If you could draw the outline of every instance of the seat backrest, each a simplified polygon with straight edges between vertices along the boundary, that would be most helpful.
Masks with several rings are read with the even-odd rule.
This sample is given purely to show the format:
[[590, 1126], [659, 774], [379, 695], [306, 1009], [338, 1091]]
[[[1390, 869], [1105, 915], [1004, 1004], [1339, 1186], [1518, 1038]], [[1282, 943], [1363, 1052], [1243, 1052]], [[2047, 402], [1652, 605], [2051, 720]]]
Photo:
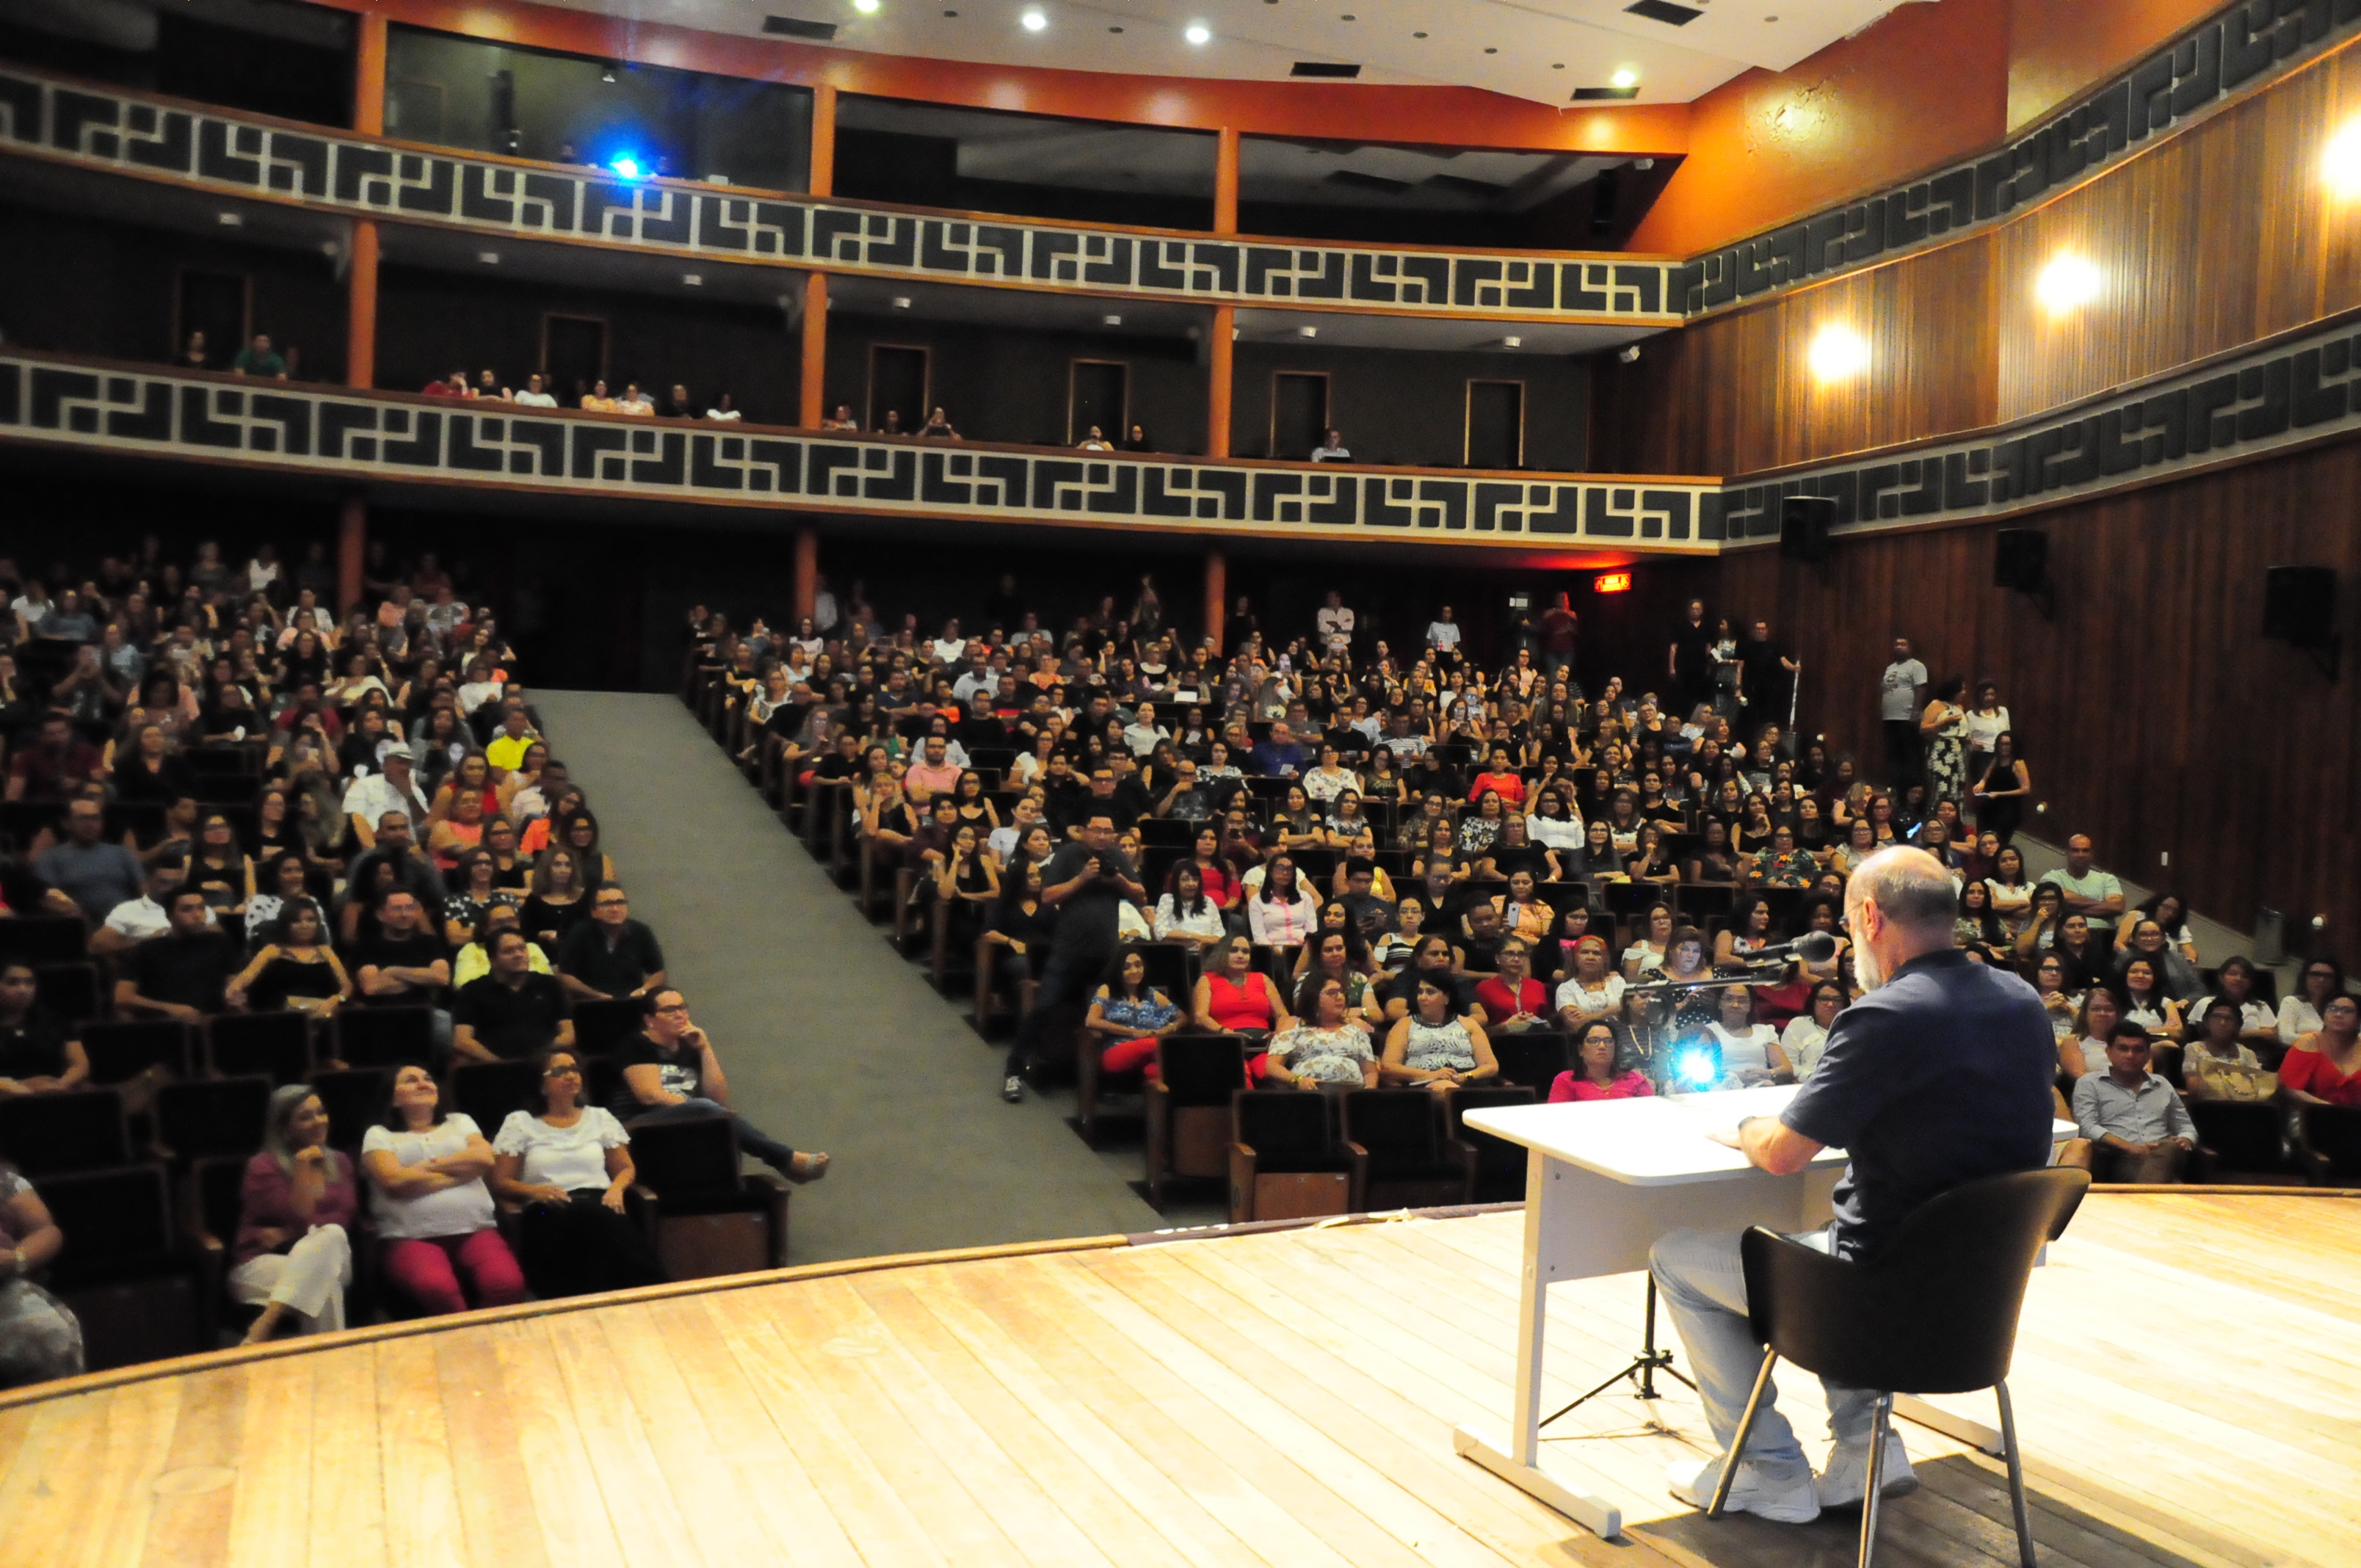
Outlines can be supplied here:
[[1261, 1158], [1305, 1159], [1324, 1157], [1334, 1151], [1328, 1094], [1298, 1091], [1239, 1091], [1233, 1097], [1233, 1140], [1255, 1150]]
[[1431, 1091], [1397, 1089], [1347, 1091], [1340, 1099], [1344, 1139], [1368, 1151], [1374, 1171], [1432, 1167], [1439, 1157], [1438, 1119], [1442, 1110]]
[[2312, 1152], [2326, 1161], [2331, 1177], [2342, 1179], [2361, 1175], [2361, 1107], [2336, 1105], [2310, 1105], [2303, 1107], [2303, 1127], [2306, 1140]]
[[335, 1019], [335, 1057], [352, 1067], [394, 1067], [430, 1059], [434, 1045], [433, 1010], [421, 1005], [379, 1007], [340, 1008]]
[[1676, 905], [1681, 915], [1694, 924], [1702, 917], [1727, 916], [1733, 907], [1735, 890], [1731, 885], [1724, 883], [1683, 883], [1677, 890]]
[[178, 1160], [252, 1154], [262, 1146], [269, 1102], [274, 1085], [268, 1076], [251, 1075], [223, 1079], [197, 1080], [163, 1085], [157, 1094], [154, 1110], [158, 1141]]
[[1569, 1036], [1562, 1031], [1533, 1030], [1493, 1033], [1488, 1037], [1503, 1081], [1544, 1094], [1558, 1074], [1567, 1070], [1571, 1051]]
[[290, 1011], [255, 1014], [223, 1014], [210, 1020], [206, 1028], [207, 1060], [213, 1071], [225, 1077], [260, 1073], [280, 1085], [308, 1080], [313, 1062], [310, 1020], [303, 1013]]
[[124, 1082], [155, 1068], [170, 1078], [186, 1078], [190, 1069], [189, 1029], [183, 1024], [170, 1020], [143, 1020], [88, 1024], [81, 1034], [91, 1064], [93, 1083], [108, 1084]]
[[1454, 1089], [1448, 1096], [1447, 1135], [1457, 1137], [1493, 1136], [1463, 1125], [1463, 1118], [1467, 1112], [1535, 1103], [1539, 1097], [1537, 1091], [1530, 1087], [1504, 1085], [1497, 1087], [1487, 1084]]
[[2281, 1170], [2286, 1164], [2283, 1111], [2275, 1102], [2194, 1100], [2187, 1103], [2199, 1143], [2217, 1155], [2223, 1167], [2234, 1171], [2252, 1173]]
[[1142, 956], [1148, 983], [1186, 1013], [1189, 1007], [1195, 977], [1191, 945], [1173, 942], [1139, 943], [1133, 948]]
[[1753, 1330], [1762, 1341], [1805, 1369], [1848, 1387], [1926, 1394], [1967, 1392], [1990, 1387], [2006, 1376], [2029, 1272], [2043, 1244], [2060, 1235], [2091, 1183], [2087, 1173], [2068, 1167], [2001, 1174], [1964, 1184], [1921, 1204], [1872, 1260], [1850, 1264], [1756, 1226], [1742, 1236], [1741, 1254]]
[[126, 1271], [139, 1265], [168, 1262], [174, 1251], [167, 1175], [161, 1164], [144, 1164], [54, 1176], [38, 1184], [38, 1192], [63, 1234], [63, 1245], [53, 1267], [60, 1284]]
[[243, 1183], [248, 1157], [223, 1156], [194, 1161], [186, 1179], [196, 1220], [205, 1234], [220, 1241], [226, 1247], [234, 1243], [241, 1217]]
[[570, 1014], [574, 1024], [577, 1048], [587, 1055], [602, 1055], [612, 1051], [642, 1028], [647, 1017], [637, 1001], [628, 998], [605, 998], [575, 1001]]
[[0, 1154], [28, 1177], [122, 1165], [129, 1162], [130, 1153], [122, 1099], [113, 1089], [103, 1089], [59, 1091], [0, 1099]]
[[36, 969], [37, 1001], [68, 1024], [81, 1024], [102, 1018], [107, 1010], [95, 965], [89, 962], [67, 960], [39, 963]]
[[473, 1119], [488, 1139], [495, 1135], [511, 1113], [540, 1103], [541, 1069], [539, 1061], [531, 1058], [486, 1063], [464, 1062], [454, 1068], [449, 1080], [449, 1104]]
[[82, 921], [77, 916], [50, 915], [20, 915], [0, 922], [0, 957], [21, 959], [38, 965], [41, 963], [76, 961], [87, 957], [86, 930]]
[[661, 1199], [682, 1200], [736, 1193], [741, 1185], [735, 1124], [729, 1115], [718, 1113], [708, 1115], [642, 1123], [631, 1127], [631, 1149], [639, 1181], [653, 1189]]
[[1238, 1037], [1182, 1033], [1161, 1038], [1157, 1048], [1159, 1078], [1173, 1104], [1195, 1106], [1225, 1104], [1243, 1083], [1244, 1045]]
[[309, 1081], [330, 1120], [329, 1141], [333, 1146], [348, 1151], [357, 1149], [367, 1131], [385, 1112], [393, 1069], [375, 1067], [316, 1071]]

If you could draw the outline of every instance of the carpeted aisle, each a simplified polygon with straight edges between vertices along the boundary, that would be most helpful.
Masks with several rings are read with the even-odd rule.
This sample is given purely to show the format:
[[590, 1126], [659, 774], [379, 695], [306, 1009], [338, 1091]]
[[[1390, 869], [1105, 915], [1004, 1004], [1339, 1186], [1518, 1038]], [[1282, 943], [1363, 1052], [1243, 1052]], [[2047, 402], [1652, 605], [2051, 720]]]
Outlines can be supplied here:
[[867, 923], [769, 811], [675, 696], [541, 691], [533, 696], [555, 751], [584, 789], [640, 917], [658, 933], [670, 970], [721, 1055], [737, 1108], [778, 1136], [834, 1156], [827, 1179], [797, 1190], [792, 1211], [791, 1263], [1152, 1228], [1167, 1223], [1126, 1185], [1141, 1172], [1137, 1147], [1093, 1154], [1065, 1124], [1071, 1094], [1006, 1105], [997, 1096], [1005, 1052], [983, 1043], [957, 1011]]

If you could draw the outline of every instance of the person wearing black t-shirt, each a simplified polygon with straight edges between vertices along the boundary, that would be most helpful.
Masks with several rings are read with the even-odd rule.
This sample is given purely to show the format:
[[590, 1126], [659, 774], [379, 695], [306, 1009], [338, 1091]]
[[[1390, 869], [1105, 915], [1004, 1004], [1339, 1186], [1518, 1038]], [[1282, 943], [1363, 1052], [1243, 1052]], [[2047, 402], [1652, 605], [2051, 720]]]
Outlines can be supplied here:
[[1118, 947], [1118, 912], [1125, 900], [1145, 904], [1148, 897], [1131, 861], [1117, 850], [1115, 821], [1110, 812], [1094, 808], [1082, 824], [1081, 839], [1060, 848], [1043, 870], [1042, 905], [1057, 911], [1055, 934], [1032, 1007], [1020, 1024], [1008, 1060], [1002, 1096], [1011, 1103], [1022, 1100], [1024, 1079], [1042, 1034], [1056, 1011], [1075, 1007], [1089, 997]]
[[1707, 700], [1712, 694], [1711, 650], [1715, 628], [1706, 620], [1704, 600], [1692, 598], [1686, 606], [1684, 619], [1676, 627], [1669, 647], [1668, 666], [1676, 718], [1685, 722], [1698, 704]]
[[685, 996], [675, 989], [660, 986], [642, 1000], [648, 1017], [643, 1032], [625, 1040], [614, 1055], [622, 1083], [609, 1107], [626, 1125], [722, 1113], [734, 1120], [739, 1145], [795, 1182], [807, 1182], [825, 1175], [830, 1160], [826, 1153], [798, 1151], [758, 1128], [730, 1109], [729, 1083], [709, 1038], [692, 1020]]
[[82, 1043], [65, 1022], [36, 1001], [37, 983], [34, 967], [19, 959], [0, 962], [0, 1098], [71, 1089], [88, 1079], [91, 1066]]
[[644, 996], [665, 983], [664, 957], [649, 927], [630, 918], [628, 900], [621, 887], [611, 883], [598, 888], [593, 895], [590, 919], [576, 925], [561, 942], [555, 962], [561, 982], [570, 999], [589, 1000]]
[[564, 991], [553, 977], [531, 970], [532, 945], [520, 930], [509, 929], [498, 933], [491, 941], [489, 971], [459, 990], [452, 1008], [454, 1053], [467, 1060], [484, 1062], [526, 1058], [555, 1047], [572, 1047], [574, 1032]]
[[168, 906], [169, 927], [164, 934], [137, 944], [126, 956], [115, 994], [118, 1011], [196, 1024], [223, 1010], [225, 987], [239, 968], [237, 951], [230, 939], [214, 926], [203, 894], [192, 887], [173, 892]]
[[453, 1020], [443, 1001], [452, 975], [449, 956], [443, 940], [429, 927], [417, 897], [408, 890], [398, 888], [384, 894], [379, 909], [379, 932], [354, 946], [351, 965], [362, 1005], [432, 1007], [434, 1038], [438, 1050], [451, 1047]]

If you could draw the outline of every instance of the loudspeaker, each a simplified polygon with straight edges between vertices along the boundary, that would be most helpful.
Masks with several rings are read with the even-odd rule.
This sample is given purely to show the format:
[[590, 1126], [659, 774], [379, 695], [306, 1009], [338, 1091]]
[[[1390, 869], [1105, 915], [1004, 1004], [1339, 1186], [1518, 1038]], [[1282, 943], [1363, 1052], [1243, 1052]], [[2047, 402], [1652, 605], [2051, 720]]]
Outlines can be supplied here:
[[1784, 557], [1812, 563], [1826, 561], [1830, 552], [1830, 532], [1836, 518], [1836, 502], [1832, 499], [1795, 495], [1782, 499], [1780, 549]]
[[2337, 576], [2333, 567], [2281, 565], [2267, 568], [2264, 602], [2263, 636], [2290, 642], [2299, 647], [2322, 647], [2334, 638]]
[[2047, 584], [2047, 533], [2039, 529], [2000, 529], [1994, 535], [1993, 586], [2000, 588], [2034, 593]]

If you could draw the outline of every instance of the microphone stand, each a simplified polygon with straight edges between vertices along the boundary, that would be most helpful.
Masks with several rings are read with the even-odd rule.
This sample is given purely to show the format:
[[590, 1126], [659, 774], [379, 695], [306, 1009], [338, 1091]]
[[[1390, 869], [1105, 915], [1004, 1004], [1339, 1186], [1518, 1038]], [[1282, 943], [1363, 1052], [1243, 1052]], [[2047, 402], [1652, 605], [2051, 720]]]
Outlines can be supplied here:
[[[1660, 1371], [1695, 1392], [1698, 1386], [1675, 1367], [1672, 1350], [1658, 1345], [1656, 1336], [1658, 1291], [1652, 1269], [1646, 1276], [1642, 1346], [1628, 1365], [1539, 1422], [1536, 1429], [1547, 1427], [1580, 1406], [1628, 1380], [1633, 1385], [1634, 1397], [1643, 1400], [1661, 1398], [1653, 1376]], [[1750, 983], [1784, 972], [1790, 959], [1784, 955], [1770, 965], [1750, 965], [1743, 972], [1735, 974], [1712, 973], [1694, 979], [1660, 981], [1627, 986], [1624, 994], [1673, 994], [1701, 989]], [[1642, 1055], [1652, 1066], [1658, 1049], [1657, 1025], [1644, 1025], [1649, 1036]]]

